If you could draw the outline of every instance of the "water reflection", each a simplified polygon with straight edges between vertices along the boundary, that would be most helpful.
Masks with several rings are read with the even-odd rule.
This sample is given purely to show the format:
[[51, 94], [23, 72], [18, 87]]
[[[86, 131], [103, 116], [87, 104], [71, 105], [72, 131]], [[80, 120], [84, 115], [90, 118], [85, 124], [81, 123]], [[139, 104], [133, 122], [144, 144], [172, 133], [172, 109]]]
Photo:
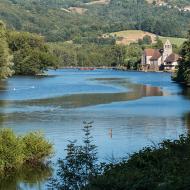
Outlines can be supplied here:
[[5, 178], [0, 179], [0, 190], [23, 190], [32, 189], [36, 189], [41, 190], [39, 189], [44, 189], [44, 182], [47, 181], [48, 178], [52, 176], [52, 168], [49, 166], [40, 166], [36, 168], [33, 168], [25, 166], [24, 167], [20, 169], [20, 170]]
[[190, 99], [190, 87], [186, 87], [182, 86], [181, 89], [182, 87], [182, 95], [186, 97], [188, 99]]
[[121, 79], [115, 78], [110, 79], [104, 78], [98, 79], [98, 80], [105, 83], [116, 84], [126, 88], [125, 92], [113, 93], [97, 93], [77, 94], [67, 95], [59, 97], [50, 98], [42, 99], [28, 100], [22, 101], [18, 101], [10, 102], [16, 106], [20, 105], [25, 106], [52, 106], [66, 108], [76, 108], [81, 107], [92, 106], [102, 104], [108, 104], [113, 102], [117, 102], [134, 100], [139, 99], [143, 97], [154, 96], [164, 96], [169, 95], [165, 92], [164, 92], [158, 87], [149, 86], [141, 84], [137, 84], [131, 83], [125, 79]]
[[0, 80], [0, 91], [1, 93], [7, 90], [7, 81], [5, 80]]
[[187, 128], [189, 134], [190, 132], [190, 111], [188, 114], [187, 112], [184, 116], [184, 119], [185, 125]]

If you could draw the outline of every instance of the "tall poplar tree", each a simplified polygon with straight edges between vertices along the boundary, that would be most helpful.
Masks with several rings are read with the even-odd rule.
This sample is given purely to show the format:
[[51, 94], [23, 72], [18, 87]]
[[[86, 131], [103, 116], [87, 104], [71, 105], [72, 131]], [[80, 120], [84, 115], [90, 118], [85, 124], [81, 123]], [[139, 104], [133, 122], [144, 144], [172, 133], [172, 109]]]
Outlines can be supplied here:
[[6, 29], [5, 25], [1, 20], [0, 22], [0, 79], [3, 79], [8, 77], [12, 75], [13, 74], [13, 70], [12, 72], [11, 68], [13, 64], [12, 61], [12, 57], [9, 52], [9, 49], [6, 36]]

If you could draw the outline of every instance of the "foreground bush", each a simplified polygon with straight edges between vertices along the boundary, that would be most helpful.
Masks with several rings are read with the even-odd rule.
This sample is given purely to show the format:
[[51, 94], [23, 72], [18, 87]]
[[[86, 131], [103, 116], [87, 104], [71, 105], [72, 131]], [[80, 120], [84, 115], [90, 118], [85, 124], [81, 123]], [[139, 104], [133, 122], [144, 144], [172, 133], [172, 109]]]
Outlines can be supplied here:
[[0, 170], [1, 174], [3, 174], [5, 170], [14, 169], [20, 166], [24, 161], [24, 156], [25, 158], [23, 151], [24, 145], [20, 137], [16, 137], [14, 133], [10, 130], [6, 129], [0, 131]]
[[0, 173], [1, 175], [5, 175], [9, 174], [9, 171], [13, 171], [17, 169], [18, 169], [25, 164], [40, 164], [44, 162], [52, 153], [53, 152], [52, 145], [52, 144], [47, 141], [41, 134], [37, 133], [31, 133], [27, 135], [22, 137], [20, 136], [16, 136], [12, 130], [8, 129], [3, 129], [1, 130], [0, 131]]
[[190, 137], [181, 136], [179, 140], [172, 141], [168, 140], [164, 141], [157, 147], [148, 147], [143, 149], [137, 153], [132, 154], [128, 160], [122, 162], [117, 164], [107, 165], [102, 175], [98, 175], [90, 180], [89, 184], [87, 189], [94, 190], [189, 190], [190, 188]]
[[47, 141], [43, 136], [41, 133], [35, 132], [34, 133], [30, 133], [23, 137], [24, 148], [25, 160], [31, 164], [35, 164], [40, 162], [44, 162], [52, 153], [52, 144], [48, 142]]
[[180, 136], [178, 140], [170, 141], [172, 140], [166, 140], [154, 147], [147, 147], [129, 156], [129, 158], [115, 164], [97, 163], [97, 157], [96, 146], [92, 144], [92, 138], [90, 134], [91, 124], [85, 123], [84, 129], [85, 135], [83, 139], [84, 144], [81, 146], [76, 145], [76, 141], [70, 141], [70, 143], [67, 147], [67, 155], [65, 159], [60, 159], [58, 163], [57, 178], [50, 181], [49, 189], [55, 190], [53, 189], [63, 190], [190, 190], [190, 135], [186, 136]]

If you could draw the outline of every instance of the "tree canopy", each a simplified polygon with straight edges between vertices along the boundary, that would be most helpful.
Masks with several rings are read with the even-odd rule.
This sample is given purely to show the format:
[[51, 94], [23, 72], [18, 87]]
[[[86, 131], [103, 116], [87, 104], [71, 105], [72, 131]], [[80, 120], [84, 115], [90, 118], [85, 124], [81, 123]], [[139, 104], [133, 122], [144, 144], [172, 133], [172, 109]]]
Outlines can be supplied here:
[[8, 47], [7, 37], [7, 33], [6, 30], [5, 25], [4, 23], [0, 21], [0, 79], [5, 78], [6, 78], [12, 75], [13, 73], [12, 69], [11, 69], [13, 64], [12, 61], [12, 57], [10, 53], [10, 51]]
[[[82, 0], [55, 0], [2, 0], [0, 3], [0, 19], [6, 21], [9, 27], [18, 30], [33, 32], [46, 36], [48, 41], [63, 41], [80, 39], [85, 40], [87, 39], [94, 40], [94, 36], [99, 37], [103, 34], [122, 30], [133, 29], [138, 29], [154, 33], [158, 35], [169, 36], [177, 36], [184, 37], [188, 30], [190, 23], [190, 12], [181, 11], [174, 7], [183, 3], [183, 6], [189, 5], [189, 0], [177, 0], [168, 2], [173, 6], [171, 7], [163, 6], [159, 7], [149, 3], [145, 0], [111, 0], [109, 4], [101, 5], [87, 5], [85, 3], [90, 1]], [[76, 7], [82, 10], [87, 10], [80, 14], [68, 8], [71, 7]]]
[[0, 21], [0, 79], [3, 79], [9, 77], [13, 74], [22, 75], [34, 75], [43, 73], [47, 68], [52, 67], [56, 67], [57, 65], [57, 60], [55, 56], [51, 54], [46, 44], [44, 37], [43, 37], [39, 35], [26, 32], [20, 32], [9, 30], [9, 32], [6, 28], [4, 23]]
[[57, 60], [56, 57], [51, 54], [50, 53], [47, 46], [46, 46], [44, 38], [38, 35], [29, 33], [27, 32], [18, 32], [13, 31], [9, 32], [9, 38], [8, 43], [9, 41], [9, 47], [12, 51], [13, 55], [13, 58], [15, 74], [28, 75], [34, 75], [43, 73], [48, 67], [56, 67]]
[[190, 32], [189, 30], [188, 37], [187, 41], [183, 44], [180, 52], [181, 58], [180, 57], [179, 67], [177, 72], [173, 79], [178, 82], [180, 82], [184, 83], [188, 85], [190, 85]]

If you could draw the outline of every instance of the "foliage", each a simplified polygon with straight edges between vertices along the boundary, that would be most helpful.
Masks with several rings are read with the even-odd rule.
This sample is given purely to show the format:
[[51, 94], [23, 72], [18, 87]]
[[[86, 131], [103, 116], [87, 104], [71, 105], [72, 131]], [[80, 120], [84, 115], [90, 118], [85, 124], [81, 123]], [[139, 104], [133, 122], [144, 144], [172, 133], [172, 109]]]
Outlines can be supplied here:
[[183, 43], [180, 53], [181, 57], [179, 65], [179, 67], [176, 74], [173, 78], [174, 81], [175, 79], [175, 81], [184, 83], [188, 85], [190, 84], [190, 32], [189, 30], [188, 39], [187, 41]]
[[0, 170], [1, 174], [4, 174], [7, 170], [14, 169], [18, 167], [23, 164], [25, 155], [24, 154], [23, 152], [24, 144], [21, 139], [20, 137], [16, 137], [16, 136], [13, 132], [13, 131], [6, 129], [0, 131]]
[[41, 133], [37, 132], [33, 132], [26, 135], [22, 138], [23, 142], [25, 145], [23, 150], [26, 158], [25, 157], [26, 162], [29, 162], [30, 164], [34, 164], [45, 161], [53, 152], [52, 151], [52, 144], [48, 142], [47, 141]]
[[148, 45], [152, 44], [152, 41], [151, 36], [147, 35], [146, 35], [142, 38], [144, 39], [139, 39], [138, 42], [139, 45], [145, 45], [143, 44]]
[[156, 39], [156, 44], [153, 46], [158, 49], [163, 49], [163, 44], [162, 40], [158, 37]]
[[91, 123], [87, 123], [85, 122], [84, 128], [83, 130], [85, 135], [83, 141], [84, 145], [80, 146], [76, 145], [76, 141], [68, 141], [70, 142], [67, 147], [66, 152], [67, 150], [67, 155], [65, 159], [60, 159], [58, 162], [59, 168], [57, 173], [58, 177], [57, 179], [52, 180], [50, 186], [54, 189], [75, 190], [79, 190], [87, 185], [90, 178], [98, 173], [98, 166], [96, 165], [97, 157], [96, 146], [92, 144], [92, 138], [90, 132], [91, 126], [92, 128]]
[[0, 21], [0, 79], [6, 78], [12, 75], [13, 73], [12, 68], [11, 70], [12, 66], [12, 56], [10, 54], [7, 41], [7, 35], [5, 25], [4, 23]]
[[[105, 33], [131, 29], [135, 29], [147, 31], [160, 35], [167, 36], [175, 36], [184, 37], [187, 31], [190, 23], [189, 19], [190, 13], [181, 11], [175, 8], [160, 7], [149, 4], [144, 0], [111, 0], [108, 5], [86, 5], [87, 0], [39, 0], [1, 0], [0, 5], [0, 18], [6, 22], [10, 28], [13, 28], [17, 30], [33, 32], [46, 36], [49, 41], [64, 41], [77, 39], [86, 41], [99, 41], [98, 37]], [[88, 9], [84, 14], [79, 14], [67, 11], [69, 7], [78, 7]], [[175, 4], [180, 4], [182, 0], [176, 0]]]
[[15, 74], [30, 75], [34, 75], [42, 73], [49, 67], [56, 67], [57, 61], [57, 60], [54, 56], [50, 54], [46, 45], [45, 44], [44, 38], [38, 35], [25, 32], [15, 32], [11, 31], [8, 36], [9, 48], [12, 50], [13, 56]]
[[38, 133], [31, 133], [25, 136], [16, 136], [12, 130], [8, 129], [2, 129], [0, 132], [0, 172], [1, 176], [5, 175], [9, 175], [9, 171], [14, 171], [18, 169], [25, 164], [36, 164], [42, 164], [52, 153], [52, 144], [45, 140], [43, 136]]
[[114, 45], [116, 44], [116, 40], [115, 37], [111, 36], [108, 36], [104, 37], [95, 35], [93, 36], [84, 37], [76, 36], [73, 40], [73, 42], [76, 44], [86, 44], [93, 43], [99, 45]]
[[189, 179], [190, 175], [190, 137], [180, 136], [179, 140], [172, 141], [168, 140], [163, 141], [158, 147], [148, 147], [141, 150], [137, 153], [130, 155], [129, 159], [121, 162], [117, 164], [113, 164], [107, 165], [103, 174], [95, 177], [91, 179], [87, 189], [94, 190], [116, 190], [114, 189], [123, 190], [153, 190], [185, 190], [189, 189], [190, 183]]
[[110, 67], [117, 66], [115, 67], [122, 66], [127, 66], [129, 70], [130, 69], [136, 69], [136, 66], [139, 62], [141, 55], [141, 51], [142, 51], [141, 47], [137, 44], [132, 44], [127, 46], [117, 45], [105, 45], [87, 44], [81, 45], [65, 43], [51, 43], [50, 42], [49, 47], [52, 53], [57, 57], [58, 57], [60, 67], [75, 66], [94, 66], [98, 67], [105, 66]]
[[139, 69], [139, 65], [141, 60], [142, 50], [141, 46], [140, 46], [136, 44], [132, 44], [128, 46], [126, 46], [126, 54], [125, 58], [126, 57], [124, 61], [124, 66], [128, 67], [126, 68], [132, 70], [137, 70]]

